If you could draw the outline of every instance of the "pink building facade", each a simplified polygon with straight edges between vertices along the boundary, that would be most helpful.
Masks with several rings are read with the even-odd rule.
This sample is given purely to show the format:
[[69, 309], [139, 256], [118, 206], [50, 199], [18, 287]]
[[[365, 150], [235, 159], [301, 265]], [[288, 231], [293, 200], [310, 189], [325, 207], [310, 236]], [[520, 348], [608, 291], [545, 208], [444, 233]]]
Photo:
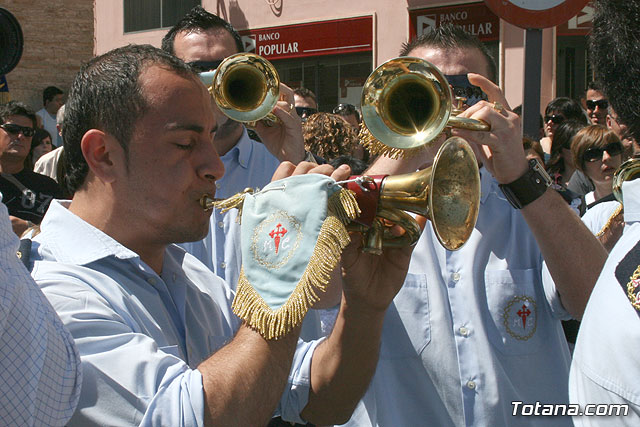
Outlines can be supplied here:
[[[446, 22], [462, 25], [485, 42], [493, 54], [499, 67], [499, 83], [512, 107], [522, 103], [524, 84], [524, 31], [498, 18], [481, 1], [431, 0], [327, 0], [320, 2], [313, 0], [203, 0], [198, 4], [228, 21], [241, 33], [246, 50], [262, 55], [274, 63], [283, 81], [292, 87], [304, 86], [317, 93], [321, 110], [329, 110], [339, 102], [348, 102], [359, 106], [362, 83], [376, 66], [398, 55], [401, 45], [409, 39], [431, 27]], [[543, 30], [543, 44], [541, 60], [541, 110], [555, 96], [567, 96], [580, 99], [590, 78], [585, 39], [591, 24], [591, 7], [587, 7], [565, 25]], [[148, 43], [159, 47], [161, 39], [173, 22], [161, 22], [154, 28], [139, 30], [130, 23], [140, 18], [121, 1], [95, 1], [95, 49], [98, 54], [129, 43]], [[159, 6], [168, 7], [172, 2], [168, 0], [156, 0]]]

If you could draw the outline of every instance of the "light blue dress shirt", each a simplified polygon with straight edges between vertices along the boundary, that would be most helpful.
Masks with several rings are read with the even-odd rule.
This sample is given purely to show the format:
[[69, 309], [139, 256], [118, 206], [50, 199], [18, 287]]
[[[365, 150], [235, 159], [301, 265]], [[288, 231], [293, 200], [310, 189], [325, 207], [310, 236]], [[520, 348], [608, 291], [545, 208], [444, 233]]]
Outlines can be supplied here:
[[71, 418], [79, 399], [82, 380], [79, 357], [72, 338], [51, 306], [16, 255], [19, 244], [18, 239], [12, 229], [6, 206], [0, 202], [0, 426], [62, 426]]
[[[74, 338], [82, 359], [84, 379], [79, 405], [69, 425], [84, 426], [88, 424], [192, 426], [203, 424], [204, 404], [202, 377], [196, 366], [233, 338], [240, 321], [231, 311], [232, 292], [224, 282], [193, 257], [177, 246], [171, 245], [166, 249], [162, 273], [158, 275], [133, 252], [66, 209], [67, 202], [53, 201], [41, 225], [42, 232], [35, 238], [32, 252], [35, 263], [32, 274]], [[310, 361], [316, 343], [307, 344], [299, 342], [287, 389], [278, 408], [286, 419], [299, 420], [299, 413], [307, 403]]]
[[380, 358], [375, 375], [368, 390], [347, 425], [360, 427], [373, 426], [504, 426], [571, 425], [570, 417], [559, 418], [513, 417], [512, 401], [568, 403], [567, 386], [570, 356], [559, 319], [569, 317], [561, 305], [553, 283], [542, 283], [543, 260], [535, 240], [520, 212], [510, 206], [493, 178], [485, 169], [481, 169], [481, 205], [477, 224], [468, 242], [458, 251], [447, 251], [439, 244], [429, 222], [415, 248], [405, 283], [388, 310], [384, 322]]
[[640, 239], [640, 179], [623, 183], [623, 196], [625, 227], [623, 234], [610, 253], [587, 304], [577, 339], [571, 367], [569, 390], [571, 404], [580, 404], [580, 409], [584, 410], [587, 404], [628, 404], [628, 416], [586, 416], [574, 417], [575, 426], [640, 426], [640, 322], [640, 318], [614, 274], [619, 263], [634, 247]]
[[[209, 234], [201, 241], [183, 243], [179, 245], [203, 263], [212, 271], [227, 282], [232, 289], [236, 289], [242, 265], [241, 240], [241, 227], [237, 220], [237, 209], [232, 209], [224, 213], [215, 208], [210, 220]], [[221, 158], [225, 168], [224, 176], [216, 182], [216, 198], [228, 198], [248, 188], [262, 188], [269, 183], [280, 162], [263, 144], [252, 140], [244, 128], [242, 136], [236, 145]], [[307, 341], [317, 339], [323, 336], [321, 325], [320, 313], [316, 310], [310, 310], [304, 320], [300, 337]]]

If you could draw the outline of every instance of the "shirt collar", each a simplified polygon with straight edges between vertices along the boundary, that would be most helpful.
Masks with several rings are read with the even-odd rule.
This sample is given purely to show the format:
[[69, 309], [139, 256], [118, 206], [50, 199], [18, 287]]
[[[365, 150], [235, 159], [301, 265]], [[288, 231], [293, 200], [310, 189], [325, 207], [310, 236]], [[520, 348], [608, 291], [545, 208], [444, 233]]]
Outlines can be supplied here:
[[240, 138], [234, 147], [227, 153], [223, 156], [221, 158], [224, 164], [234, 158], [236, 158], [239, 165], [244, 168], [248, 168], [250, 158], [252, 153], [253, 147], [251, 140], [248, 134], [247, 129], [243, 127], [243, 132]]
[[137, 254], [124, 246], [100, 230], [83, 220], [68, 209], [71, 201], [52, 200], [40, 226], [42, 232], [34, 240], [44, 242], [57, 260], [64, 263], [83, 265], [111, 256], [122, 259], [140, 258]]

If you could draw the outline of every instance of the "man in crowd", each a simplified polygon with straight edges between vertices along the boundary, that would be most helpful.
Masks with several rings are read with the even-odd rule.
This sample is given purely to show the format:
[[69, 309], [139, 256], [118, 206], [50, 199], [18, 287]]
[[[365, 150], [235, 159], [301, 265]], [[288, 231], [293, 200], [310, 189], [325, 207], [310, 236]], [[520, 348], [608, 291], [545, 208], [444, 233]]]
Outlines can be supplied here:
[[[622, 183], [625, 227], [623, 234], [611, 252], [592, 293], [585, 311], [572, 361], [569, 388], [570, 400], [584, 410], [590, 405], [608, 404], [612, 406], [595, 406], [602, 413], [606, 412], [606, 416], [574, 416], [574, 423], [578, 426], [631, 426], [640, 424], [640, 395], [636, 379], [640, 374], [640, 368], [637, 355], [640, 350], [640, 287], [638, 283], [640, 268], [640, 215], [640, 181], [636, 180]], [[636, 139], [640, 136], [640, 121], [638, 117], [640, 94], [636, 71], [640, 65], [640, 47], [637, 42], [640, 32], [640, 3], [609, 0], [599, 0], [594, 3], [595, 10], [590, 45], [594, 71], [602, 83], [604, 91], [614, 108], [620, 123], [626, 125], [630, 136]]]
[[[75, 339], [82, 359], [84, 378], [79, 406], [70, 424], [153, 425], [266, 425], [277, 406], [284, 420], [330, 424], [346, 421], [375, 370], [384, 312], [404, 280], [411, 250], [403, 249], [389, 250], [380, 258], [360, 253], [357, 240], [342, 255], [347, 268], [340, 312], [331, 336], [322, 341], [296, 344], [299, 327], [277, 340], [268, 341], [234, 317], [230, 305], [233, 293], [211, 270], [172, 243], [199, 239], [207, 233], [210, 213], [199, 204], [203, 194], [215, 195], [216, 181], [225, 171], [214, 146], [218, 128], [208, 92], [192, 69], [175, 57], [153, 47], [129, 45], [90, 60], [76, 77], [66, 106], [64, 136], [68, 174], [66, 178], [74, 196], [71, 202], [54, 201], [33, 243], [34, 277]], [[331, 173], [332, 167], [284, 162], [274, 175], [274, 179], [312, 171]], [[335, 180], [346, 179], [350, 169], [341, 167], [331, 174]]]
[[[6, 206], [0, 203], [0, 314], [0, 389], [0, 419], [4, 425], [36, 426], [41, 425], [64, 425], [71, 417], [77, 404], [80, 393], [81, 378], [80, 359], [70, 334], [64, 327], [59, 318], [16, 255], [19, 247], [18, 238], [12, 230]], [[0, 126], [0, 155], [9, 147], [14, 136]], [[0, 201], [4, 197], [0, 191]]]
[[[300, 120], [292, 109], [293, 97], [291, 90], [282, 85], [282, 90], [287, 99], [279, 102], [273, 113], [283, 122], [270, 128], [259, 122], [256, 129], [263, 143], [253, 141], [242, 124], [224, 116], [218, 108], [214, 109], [219, 128], [213, 141], [225, 167], [225, 175], [216, 182], [218, 198], [229, 197], [248, 188], [260, 188], [267, 184], [281, 161], [290, 161], [295, 164], [306, 158]], [[163, 50], [176, 56], [200, 71], [208, 71], [216, 68], [221, 61], [227, 57], [243, 51], [242, 41], [238, 33], [229, 23], [197, 6], [181, 19], [164, 37], [162, 43]], [[188, 243], [182, 246], [235, 288], [239, 276], [241, 261], [239, 233], [235, 209], [224, 214], [217, 209], [211, 217], [211, 227], [208, 235], [201, 241]]]
[[[558, 193], [548, 189], [550, 182], [543, 171], [525, 158], [519, 117], [508, 109], [504, 96], [494, 83], [496, 67], [485, 47], [460, 27], [446, 25], [423, 35], [403, 48], [400, 55], [423, 58], [436, 66], [446, 75], [468, 75], [470, 83], [481, 88], [494, 103], [480, 101], [463, 112], [461, 116], [484, 120], [491, 125], [491, 132], [451, 131], [471, 142], [481, 167], [481, 194], [478, 221], [470, 237], [462, 248], [453, 252], [442, 248], [431, 226], [427, 226], [415, 248], [406, 280], [386, 314], [380, 357], [374, 378], [348, 425], [361, 427], [430, 424], [441, 426], [485, 426], [570, 425], [571, 419], [513, 416], [515, 401], [567, 403], [567, 383], [570, 358], [560, 320], [571, 315], [580, 318], [590, 292], [606, 256], [606, 252]], [[430, 162], [434, 149], [428, 149], [424, 155], [398, 160], [382, 157], [367, 171], [371, 174], [412, 172]], [[555, 283], [543, 279], [543, 256]]]
[[15, 101], [11, 101], [0, 107], [0, 126], [10, 137], [9, 145], [0, 157], [0, 190], [3, 194], [3, 203], [7, 206], [14, 231], [19, 236], [28, 228], [34, 224], [40, 223], [52, 199], [61, 197], [62, 193], [57, 183], [52, 179], [25, 168], [25, 161], [31, 148], [31, 141], [35, 132], [36, 122], [36, 116], [29, 107], [22, 103]]
[[587, 92], [586, 90], [585, 105], [588, 116], [592, 124], [597, 124], [602, 126], [606, 126], [606, 120], [609, 103], [602, 91], [599, 83], [592, 81], [588, 85]]
[[295, 107], [298, 115], [301, 117], [302, 121], [306, 121], [308, 117], [318, 112], [318, 108], [317, 99], [316, 95], [308, 88], [301, 87], [295, 89], [294, 92]]
[[633, 136], [631, 136], [627, 125], [621, 122], [613, 106], [609, 104], [606, 122], [607, 127], [615, 133], [620, 139], [624, 147], [623, 159], [627, 159], [633, 157], [635, 152], [640, 151], [637, 142]]
[[57, 123], [56, 118], [57, 113], [63, 104], [64, 91], [54, 86], [49, 86], [43, 90], [43, 103], [44, 107], [36, 113], [42, 122], [42, 127], [49, 132], [53, 139], [52, 144], [53, 142], [54, 147], [58, 147], [62, 145], [61, 139], [56, 128]]
[[[34, 165], [34, 171], [41, 174], [48, 176], [57, 181], [60, 185], [64, 185], [62, 181], [58, 176], [59, 169], [61, 169], [62, 165], [60, 161], [63, 150], [63, 144], [57, 148], [41, 157]], [[57, 134], [62, 138], [62, 130], [64, 119], [64, 114], [65, 106], [63, 105], [58, 111], [56, 115], [56, 122]]]

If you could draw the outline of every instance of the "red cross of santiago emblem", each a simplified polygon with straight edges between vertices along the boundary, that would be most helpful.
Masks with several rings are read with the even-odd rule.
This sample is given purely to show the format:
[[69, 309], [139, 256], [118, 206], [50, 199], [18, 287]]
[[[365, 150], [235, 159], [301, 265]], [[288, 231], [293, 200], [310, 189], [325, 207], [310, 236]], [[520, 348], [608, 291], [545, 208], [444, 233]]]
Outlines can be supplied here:
[[274, 239], [275, 248], [275, 252], [277, 255], [279, 248], [280, 240], [287, 232], [286, 228], [282, 227], [282, 223], [278, 223], [274, 229], [269, 233], [269, 236], [273, 239]]
[[522, 319], [523, 328], [526, 329], [526, 320], [529, 315], [531, 315], [531, 312], [525, 304], [523, 304], [521, 309], [517, 312], [518, 316]]

